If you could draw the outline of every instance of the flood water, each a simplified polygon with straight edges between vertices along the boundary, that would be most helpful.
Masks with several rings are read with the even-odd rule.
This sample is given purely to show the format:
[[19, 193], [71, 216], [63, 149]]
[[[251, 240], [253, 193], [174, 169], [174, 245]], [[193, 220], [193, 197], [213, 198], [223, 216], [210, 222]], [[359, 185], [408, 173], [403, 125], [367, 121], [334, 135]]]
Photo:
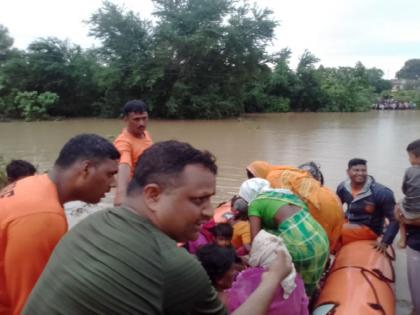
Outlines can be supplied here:
[[[344, 179], [347, 161], [355, 156], [367, 159], [369, 173], [375, 177], [377, 181], [391, 188], [399, 200], [402, 196], [401, 184], [404, 171], [409, 165], [405, 149], [408, 143], [420, 136], [420, 111], [376, 111], [365, 113], [300, 113], [248, 115], [238, 119], [214, 121], [180, 121], [150, 120], [148, 129], [154, 141], [173, 139], [189, 142], [197, 148], [210, 150], [217, 158], [219, 169], [217, 188], [214, 204], [227, 199], [237, 192], [240, 184], [245, 178], [245, 166], [254, 160], [265, 160], [275, 164], [297, 165], [312, 160], [320, 164], [325, 178], [326, 185], [333, 189]], [[42, 171], [50, 168], [63, 144], [72, 136], [79, 133], [97, 133], [110, 138], [115, 137], [124, 125], [120, 120], [79, 119], [53, 122], [18, 122], [0, 123], [0, 154], [7, 160], [14, 158], [25, 159], [35, 164]], [[403, 315], [409, 314], [409, 296], [405, 272], [405, 252], [398, 250], [397, 267], [397, 296], [399, 300], [397, 314]], [[113, 198], [109, 194], [101, 205], [107, 205]], [[72, 209], [73, 216], [77, 216], [77, 211]], [[98, 207], [90, 207], [94, 210]]]

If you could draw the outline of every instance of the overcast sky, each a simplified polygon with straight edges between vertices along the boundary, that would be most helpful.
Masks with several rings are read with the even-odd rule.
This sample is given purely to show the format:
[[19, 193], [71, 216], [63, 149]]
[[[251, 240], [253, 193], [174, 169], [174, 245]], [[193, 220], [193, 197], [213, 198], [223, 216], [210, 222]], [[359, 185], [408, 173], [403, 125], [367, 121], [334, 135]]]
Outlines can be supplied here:
[[[293, 54], [292, 66], [296, 65], [299, 56], [307, 48], [321, 59], [321, 63], [326, 66], [354, 66], [358, 60], [368, 67], [376, 67], [384, 70], [386, 78], [393, 78], [395, 74], [403, 65], [407, 59], [420, 58], [420, 0], [261, 0], [257, 0], [258, 6], [271, 8], [274, 12], [274, 16], [281, 24], [276, 30], [276, 38], [270, 51], [278, 50], [285, 47], [291, 47]], [[15, 40], [15, 47], [23, 49], [37, 37], [55, 36], [61, 39], [67, 39], [84, 47], [88, 47], [99, 44], [88, 36], [88, 27], [83, 23], [101, 4], [102, 0], [0, 0], [0, 23], [7, 27], [11, 35]], [[150, 17], [153, 7], [151, 0], [113, 0], [113, 2], [139, 13], [142, 18]]]

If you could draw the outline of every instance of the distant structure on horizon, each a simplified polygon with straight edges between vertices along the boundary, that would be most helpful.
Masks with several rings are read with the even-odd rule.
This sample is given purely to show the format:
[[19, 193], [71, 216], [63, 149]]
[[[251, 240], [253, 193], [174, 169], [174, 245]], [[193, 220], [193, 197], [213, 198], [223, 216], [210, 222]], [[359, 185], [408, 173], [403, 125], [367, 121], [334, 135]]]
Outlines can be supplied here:
[[392, 91], [396, 91], [403, 90], [405, 87], [408, 81], [409, 80], [403, 79], [392, 79], [391, 81], [392, 87]]

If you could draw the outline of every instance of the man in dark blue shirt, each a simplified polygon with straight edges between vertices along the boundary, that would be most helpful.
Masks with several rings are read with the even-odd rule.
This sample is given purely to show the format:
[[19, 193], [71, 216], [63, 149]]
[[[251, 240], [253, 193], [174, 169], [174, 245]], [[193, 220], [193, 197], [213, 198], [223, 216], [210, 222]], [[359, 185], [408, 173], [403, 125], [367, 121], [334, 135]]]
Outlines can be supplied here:
[[389, 219], [389, 224], [381, 240], [377, 243], [376, 247], [379, 251], [384, 252], [388, 246], [392, 243], [398, 231], [399, 227], [398, 223], [395, 219], [394, 214], [395, 200], [393, 192], [388, 188], [376, 182], [373, 177], [368, 175], [367, 170], [367, 160], [355, 158], [349, 161], [347, 172], [349, 178], [341, 183], [337, 188], [337, 193], [342, 203], [347, 205], [346, 216], [348, 221], [343, 227], [341, 240], [343, 245], [353, 241], [369, 239], [375, 240], [382, 235], [385, 223], [385, 218]]

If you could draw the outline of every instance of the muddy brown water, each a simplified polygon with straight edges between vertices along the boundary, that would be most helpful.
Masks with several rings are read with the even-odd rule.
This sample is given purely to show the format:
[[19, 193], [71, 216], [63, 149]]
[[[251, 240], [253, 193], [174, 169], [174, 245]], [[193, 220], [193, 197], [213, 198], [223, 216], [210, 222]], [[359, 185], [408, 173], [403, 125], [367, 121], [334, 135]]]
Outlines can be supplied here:
[[[334, 189], [345, 176], [346, 163], [350, 158], [359, 157], [367, 159], [369, 172], [378, 181], [393, 189], [398, 200], [402, 197], [401, 183], [404, 170], [409, 166], [405, 148], [410, 141], [420, 137], [420, 111], [374, 111], [366, 113], [300, 113], [247, 115], [238, 119], [211, 121], [180, 121], [150, 120], [148, 128], [154, 141], [174, 139], [188, 142], [199, 148], [211, 151], [217, 158], [219, 169], [217, 184], [217, 193], [213, 200], [214, 204], [227, 199], [237, 192], [240, 184], [245, 178], [245, 166], [254, 160], [265, 160], [275, 164], [297, 165], [312, 159], [320, 164], [325, 178], [326, 185]], [[42, 171], [50, 168], [63, 144], [72, 136], [79, 133], [97, 133], [110, 138], [116, 137], [123, 126], [122, 120], [88, 119], [73, 120], [40, 122], [14, 122], [0, 123], [0, 154], [7, 160], [14, 158], [25, 159], [35, 164]], [[397, 249], [397, 276], [396, 291], [398, 299], [397, 315], [409, 314], [410, 302], [405, 271], [405, 252]], [[112, 197], [112, 192], [97, 206], [83, 206], [75, 204], [67, 206], [70, 225], [97, 209], [110, 204]]]

